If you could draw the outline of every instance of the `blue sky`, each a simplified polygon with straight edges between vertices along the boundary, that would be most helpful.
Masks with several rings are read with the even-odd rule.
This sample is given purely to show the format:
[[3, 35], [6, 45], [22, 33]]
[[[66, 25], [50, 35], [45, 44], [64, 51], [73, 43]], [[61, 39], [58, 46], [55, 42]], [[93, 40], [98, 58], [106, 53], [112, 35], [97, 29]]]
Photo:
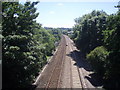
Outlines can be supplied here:
[[37, 20], [37, 22], [42, 24], [43, 28], [44, 26], [51, 27], [70, 27], [70, 28], [74, 26], [75, 22], [74, 23], [74, 19], [80, 17], [85, 14], [92, 12], [92, 10], [102, 10], [109, 14], [116, 13], [118, 9], [113, 7], [119, 3], [117, 2], [41, 2], [36, 6], [37, 8], [37, 12], [39, 12], [39, 15], [36, 20]]

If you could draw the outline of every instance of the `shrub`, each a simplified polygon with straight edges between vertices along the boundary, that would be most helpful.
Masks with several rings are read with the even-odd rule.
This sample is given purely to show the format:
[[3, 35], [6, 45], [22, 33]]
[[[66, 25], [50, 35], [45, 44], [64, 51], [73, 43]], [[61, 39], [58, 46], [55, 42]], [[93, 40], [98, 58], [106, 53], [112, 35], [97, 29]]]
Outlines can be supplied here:
[[92, 51], [88, 54], [87, 53], [87, 58], [88, 62], [90, 62], [95, 72], [102, 76], [103, 75], [104, 75], [107, 63], [107, 59], [106, 61], [108, 54], [109, 56], [109, 53], [106, 49], [106, 48], [102, 46], [98, 46], [100, 47], [97, 47]]

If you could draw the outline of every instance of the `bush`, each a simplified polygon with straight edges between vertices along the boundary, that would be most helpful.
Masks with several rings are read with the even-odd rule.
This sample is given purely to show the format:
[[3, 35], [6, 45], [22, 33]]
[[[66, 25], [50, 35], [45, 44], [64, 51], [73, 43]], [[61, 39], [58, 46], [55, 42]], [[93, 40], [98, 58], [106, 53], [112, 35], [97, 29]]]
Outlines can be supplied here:
[[87, 53], [87, 58], [88, 62], [90, 62], [95, 72], [102, 76], [103, 75], [104, 75], [107, 63], [107, 60], [106, 59], [109, 54], [109, 53], [106, 49], [106, 48], [102, 46], [98, 46], [100, 47], [97, 47], [92, 51], [88, 54]]

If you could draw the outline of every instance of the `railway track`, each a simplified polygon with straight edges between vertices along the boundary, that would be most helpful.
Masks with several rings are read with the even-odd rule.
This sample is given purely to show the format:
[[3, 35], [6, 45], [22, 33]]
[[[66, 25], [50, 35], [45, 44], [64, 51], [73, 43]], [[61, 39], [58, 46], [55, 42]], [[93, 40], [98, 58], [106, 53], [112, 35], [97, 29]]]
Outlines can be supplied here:
[[51, 60], [49, 64], [49, 69], [48, 66], [46, 68], [43, 75], [41, 75], [40, 80], [38, 83], [37, 88], [35, 89], [40, 88], [44, 88], [46, 90], [50, 88], [58, 88], [59, 87], [60, 79], [62, 71], [63, 66], [66, 53], [65, 50], [66, 52], [66, 44], [65, 37], [62, 36], [61, 43], [60, 41], [59, 47], [56, 53]]
[[[81, 72], [82, 73], [82, 71], [80, 71], [79, 67], [77, 65], [77, 69], [78, 73], [81, 86], [81, 89], [84, 90], [86, 88], [87, 88], [85, 84], [82, 80], [81, 74], [82, 76]], [[71, 56], [71, 57], [75, 58], [76, 61], [77, 59], [76, 54], [73, 52]], [[74, 44], [69, 44], [69, 48], [73, 51], [75, 50], [72, 45]], [[69, 39], [68, 41], [70, 41]], [[72, 43], [71, 41], [70, 43]], [[76, 62], [76, 64], [77, 64], [77, 63]]]
[[[73, 42], [71, 42], [71, 40], [69, 40], [69, 38], [66, 36], [66, 41], [69, 41], [67, 42], [69, 45], [68, 44], [70, 50], [71, 50], [71, 52], [73, 52], [71, 55], [71, 57], [73, 57], [75, 60], [77, 60], [76, 54], [73, 51], [74, 51], [75, 49], [73, 48], [74, 46], [73, 46]], [[82, 81], [81, 72], [80, 70], [79, 67], [77, 67], [78, 75], [79, 75], [79, 81], [81, 85], [80, 84], [82, 90], [84, 90], [84, 88], [88, 88], [85, 85], [82, 80]], [[70, 63], [71, 63], [71, 60]], [[72, 44], [71, 43], [72, 43]], [[76, 63], [77, 64], [77, 63]], [[71, 73], [72, 74], [72, 73]], [[72, 76], [72, 75], [71, 76]], [[72, 77], [71, 78], [72, 78]], [[72, 79], [71, 80], [72, 80]]]
[[[86, 76], [86, 73], [84, 69], [83, 71], [81, 67], [77, 67], [79, 66], [78, 63], [80, 59], [79, 57], [78, 59], [78, 53], [73, 52], [76, 50], [77, 50], [73, 43], [68, 36], [63, 35], [57, 51], [50, 61], [49, 63], [44, 70], [39, 79], [37, 83], [37, 87], [36, 90], [38, 90], [40, 88], [44, 88], [44, 90], [47, 90], [52, 88], [52, 89], [54, 88], [56, 90], [62, 88], [68, 88], [72, 89], [77, 88], [81, 88], [82, 90], [87, 89], [93, 87], [91, 88], [95, 88], [89, 83], [85, 83], [87, 82], [84, 77]], [[82, 63], [81, 61], [80, 63]]]
[[60, 80], [62, 69], [63, 63], [65, 58], [65, 54], [64, 50], [66, 50], [65, 43], [65, 39], [63, 36], [62, 40], [63, 39], [61, 42], [61, 48], [60, 46], [58, 53], [57, 51], [58, 55], [56, 64], [51, 73], [52, 73], [47, 84], [45, 88], [58, 88]]
[[[72, 53], [71, 56], [74, 60], [76, 63], [77, 71], [79, 76], [79, 80], [81, 85], [80, 85], [82, 90], [89, 90], [91, 88], [102, 88], [101, 84], [100, 86], [95, 86], [86, 78], [85, 77], [90, 75], [91, 74], [95, 72], [91, 71], [86, 71], [85, 68], [90, 69], [88, 70], [92, 70], [88, 63], [83, 60], [83, 59], [79, 57], [81, 55], [77, 52], [74, 52], [79, 50], [74, 46], [74, 44], [70, 39], [70, 38], [66, 36], [68, 40], [66, 41], [69, 41], [69, 45], [68, 45], [71, 50]], [[95, 77], [91, 79], [95, 82], [94, 83], [100, 84], [99, 81], [95, 80], [98, 78]]]

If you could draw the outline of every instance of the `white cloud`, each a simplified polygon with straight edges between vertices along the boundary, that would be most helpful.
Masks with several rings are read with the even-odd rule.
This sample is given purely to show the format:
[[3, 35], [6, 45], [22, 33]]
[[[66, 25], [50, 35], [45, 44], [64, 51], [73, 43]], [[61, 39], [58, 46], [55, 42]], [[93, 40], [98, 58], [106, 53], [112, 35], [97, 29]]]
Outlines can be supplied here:
[[49, 14], [55, 14], [55, 11], [50, 11]]
[[89, 12], [91, 10], [86, 10], [86, 12]]
[[58, 6], [63, 6], [63, 3], [58, 3]]
[[85, 12], [91, 12], [92, 10], [90, 8], [89, 10], [85, 10]]

